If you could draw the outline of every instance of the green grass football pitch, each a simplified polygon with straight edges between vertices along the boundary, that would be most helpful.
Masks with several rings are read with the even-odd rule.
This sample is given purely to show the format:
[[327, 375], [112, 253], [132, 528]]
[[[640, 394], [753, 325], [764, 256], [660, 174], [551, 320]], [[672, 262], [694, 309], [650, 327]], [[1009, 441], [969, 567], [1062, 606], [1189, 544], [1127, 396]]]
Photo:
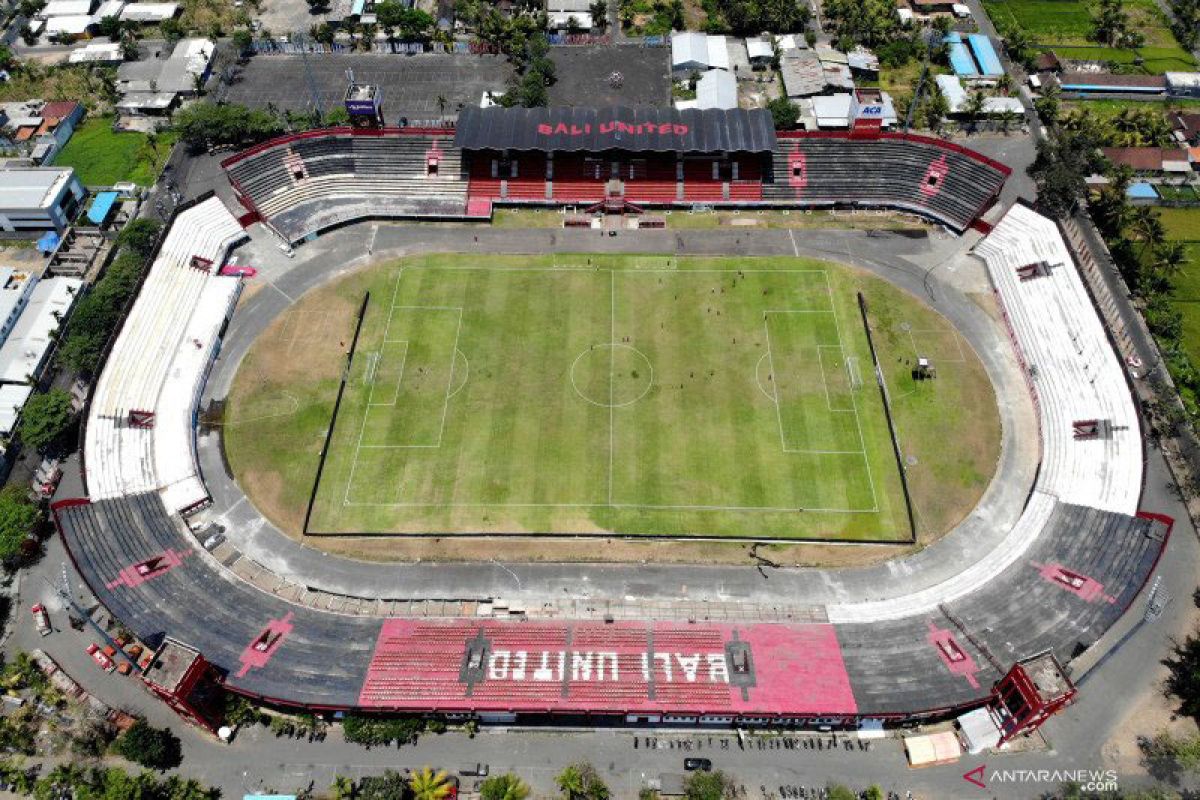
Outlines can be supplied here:
[[796, 268], [679, 265], [663, 257], [591, 263], [585, 256], [520, 266], [465, 262], [382, 270], [369, 283], [370, 299], [317, 492], [310, 533], [569, 533], [907, 540], [911, 537], [895, 458], [853, 288], [845, 273], [795, 263]]

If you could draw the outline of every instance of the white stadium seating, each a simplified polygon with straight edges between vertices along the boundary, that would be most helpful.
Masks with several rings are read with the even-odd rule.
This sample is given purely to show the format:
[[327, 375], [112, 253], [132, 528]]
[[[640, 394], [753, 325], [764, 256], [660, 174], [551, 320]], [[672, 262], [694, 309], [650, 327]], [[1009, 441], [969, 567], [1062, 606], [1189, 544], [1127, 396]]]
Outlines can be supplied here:
[[[162, 491], [166, 506], [173, 511], [189, 508], [207, 499], [195, 461], [192, 418], [205, 372], [215, 352], [219, 332], [236, 299], [241, 279], [216, 275], [230, 247], [244, 235], [240, 225], [220, 200], [212, 197], [180, 213], [172, 225], [115, 342], [91, 400], [85, 438], [86, 469], [90, 496], [97, 499], [155, 490]], [[146, 428], [131, 423], [130, 412], [153, 414], [153, 422]], [[210, 269], [193, 267], [193, 257], [211, 261]]]
[[[1142, 482], [1143, 464], [1138, 416], [1124, 374], [1056, 223], [1017, 203], [974, 251], [985, 263], [1034, 397], [1040, 432], [1041, 462], [1035, 486], [1024, 512], [999, 545], [986, 556], [945, 581], [899, 597], [827, 606], [830, 622], [869, 622], [915, 616], [973, 593], [1013, 564], [1039, 537], [1049, 535], [1054, 508], [1062, 503], [1133, 516], [1137, 512]], [[1105, 432], [1092, 439], [1076, 439], [1073, 423], [1079, 420], [1102, 420]], [[1018, 268], [1041, 262], [1050, 265], [1047, 275], [1022, 280]]]

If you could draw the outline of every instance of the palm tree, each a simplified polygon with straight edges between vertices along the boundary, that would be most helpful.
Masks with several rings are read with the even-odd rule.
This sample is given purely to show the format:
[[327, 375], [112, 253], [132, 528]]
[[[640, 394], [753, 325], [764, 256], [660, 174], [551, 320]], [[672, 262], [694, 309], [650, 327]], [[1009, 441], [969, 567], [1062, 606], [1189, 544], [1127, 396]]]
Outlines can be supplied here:
[[1145, 252], [1147, 248], [1154, 247], [1162, 243], [1165, 238], [1165, 231], [1158, 213], [1152, 206], [1139, 206], [1131, 213], [1129, 226], [1132, 233], [1142, 244], [1140, 255]]
[[985, 105], [985, 97], [982, 91], [974, 91], [968, 98], [963, 108], [963, 112], [970, 123], [972, 132], [977, 130], [979, 120], [982, 118]]
[[335, 776], [333, 783], [331, 785], [330, 790], [334, 800], [352, 800], [356, 793], [357, 788], [353, 780], [340, 774]]
[[526, 800], [530, 793], [530, 788], [517, 776], [511, 773], [485, 779], [480, 787], [480, 795], [483, 800]]
[[452, 788], [448, 775], [444, 770], [436, 772], [430, 767], [426, 766], [412, 774], [409, 780], [409, 787], [415, 800], [442, 800], [451, 794]]
[[1153, 269], [1168, 280], [1175, 278], [1188, 263], [1187, 250], [1181, 242], [1163, 242], [1153, 250]]
[[572, 800], [585, 796], [586, 788], [584, 776], [578, 765], [570, 764], [556, 778], [556, 784], [568, 800]]

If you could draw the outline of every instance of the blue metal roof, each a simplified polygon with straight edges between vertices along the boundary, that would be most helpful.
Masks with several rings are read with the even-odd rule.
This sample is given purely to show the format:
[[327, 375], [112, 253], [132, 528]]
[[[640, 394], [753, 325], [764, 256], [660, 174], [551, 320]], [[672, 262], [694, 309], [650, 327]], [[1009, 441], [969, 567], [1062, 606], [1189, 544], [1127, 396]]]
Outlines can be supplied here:
[[58, 233], [54, 231], [48, 231], [38, 240], [37, 244], [38, 250], [44, 253], [52, 252], [57, 246], [60, 238]]
[[1145, 182], [1135, 182], [1130, 185], [1127, 190], [1127, 197], [1131, 199], [1157, 199], [1160, 195], [1152, 184]]
[[979, 74], [968, 50], [958, 32], [951, 32], [944, 37], [943, 41], [948, 47], [948, 53], [950, 64], [956, 75], [960, 77], [973, 77]]
[[99, 227], [107, 218], [119, 196], [119, 193], [114, 191], [99, 192], [93, 200], [87, 212], [87, 219]]
[[987, 77], [998, 77], [1004, 74], [1003, 66], [989, 38], [981, 34], [968, 34], [967, 39], [970, 49], [979, 68], [980, 74]]
[[1062, 83], [1060, 88], [1064, 91], [1117, 93], [1128, 94], [1162, 94], [1164, 90], [1161, 86], [1115, 86], [1106, 84]]

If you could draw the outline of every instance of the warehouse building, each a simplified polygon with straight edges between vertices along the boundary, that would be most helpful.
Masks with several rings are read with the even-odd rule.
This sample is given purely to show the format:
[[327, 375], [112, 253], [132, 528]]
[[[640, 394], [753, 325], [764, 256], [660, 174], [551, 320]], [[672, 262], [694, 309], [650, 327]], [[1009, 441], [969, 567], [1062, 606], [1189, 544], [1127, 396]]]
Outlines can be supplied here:
[[67, 228], [78, 210], [86, 192], [72, 168], [42, 167], [0, 167], [0, 233], [34, 234], [51, 230], [61, 233]]

